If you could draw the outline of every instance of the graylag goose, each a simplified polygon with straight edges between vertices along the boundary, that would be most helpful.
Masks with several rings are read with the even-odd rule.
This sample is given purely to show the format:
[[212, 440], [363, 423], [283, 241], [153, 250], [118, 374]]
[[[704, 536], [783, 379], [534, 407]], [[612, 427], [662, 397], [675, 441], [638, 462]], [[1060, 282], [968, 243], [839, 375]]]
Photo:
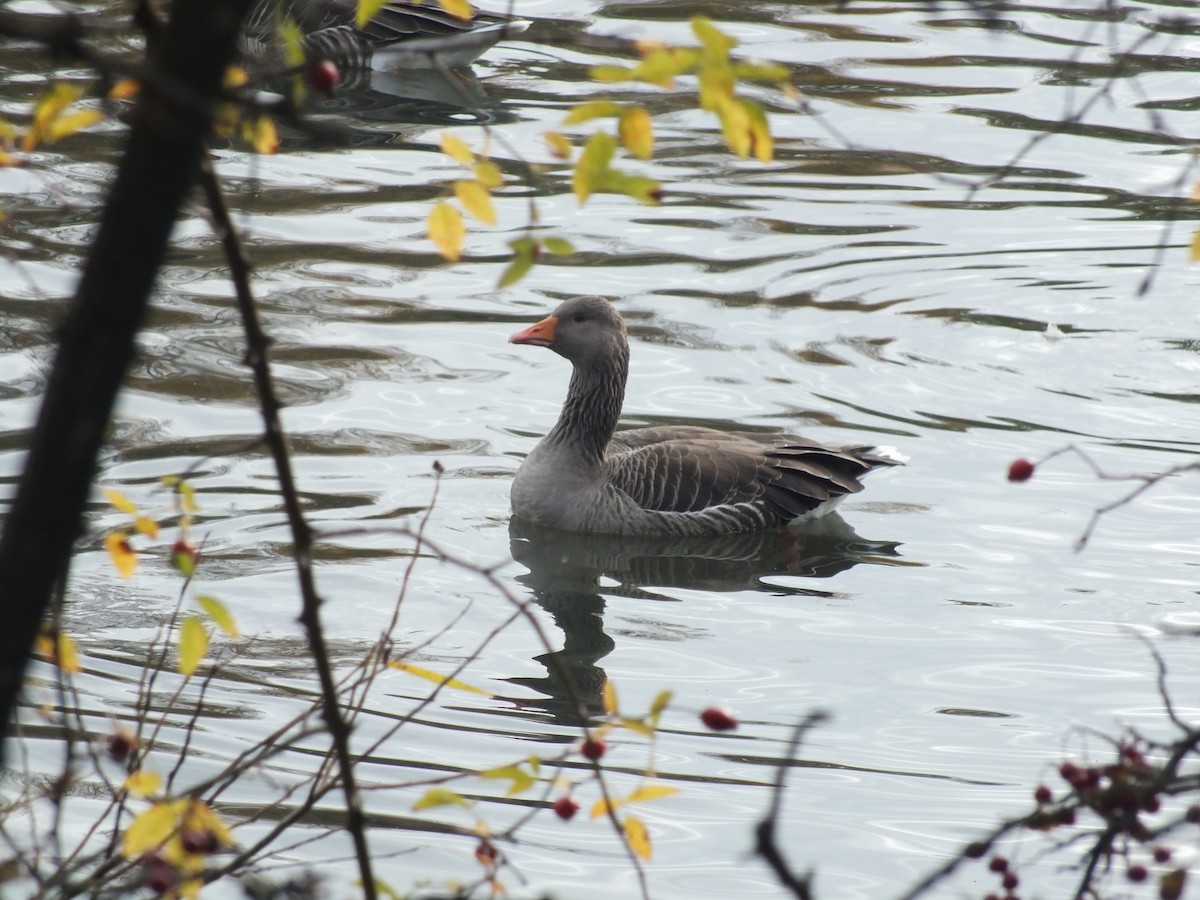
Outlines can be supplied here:
[[549, 316], [510, 337], [510, 343], [548, 347], [572, 363], [573, 370], [564, 406], [555, 426], [520, 465], [511, 489], [512, 512], [520, 519], [541, 526], [576, 532], [646, 536], [723, 535], [764, 530], [830, 512], [847, 495], [862, 490], [861, 478], [874, 469], [902, 463], [885, 451], [868, 445], [828, 445], [795, 435], [728, 432], [697, 426], [662, 426], [616, 432], [628, 376], [629, 346], [624, 322], [608, 301], [599, 297], [579, 297], [565, 301]]
[[244, 31], [247, 54], [258, 61], [281, 56], [279, 30], [285, 19], [295, 22], [303, 36], [302, 46], [308, 60], [329, 59], [347, 70], [460, 68], [466, 66], [499, 41], [525, 31], [530, 22], [510, 17], [477, 13], [465, 20], [444, 11], [436, 1], [413, 2], [391, 0], [361, 29], [354, 24], [359, 0], [259, 0], [250, 14]]

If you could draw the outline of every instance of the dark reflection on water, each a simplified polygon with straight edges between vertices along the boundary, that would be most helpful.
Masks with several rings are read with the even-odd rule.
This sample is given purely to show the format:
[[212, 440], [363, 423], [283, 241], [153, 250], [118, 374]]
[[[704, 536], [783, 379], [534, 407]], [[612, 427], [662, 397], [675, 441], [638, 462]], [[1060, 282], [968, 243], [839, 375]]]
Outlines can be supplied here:
[[[538, 527], [515, 518], [510, 521], [510, 548], [514, 559], [529, 570], [516, 579], [551, 616], [564, 635], [564, 648], [535, 658], [548, 669], [545, 677], [508, 679], [546, 695], [542, 708], [563, 725], [576, 724], [575, 702], [560, 682], [559, 671], [568, 673], [589, 714], [602, 712], [601, 691], [607, 676], [598, 663], [614, 649], [614, 640], [604, 629], [605, 594], [677, 603], [652, 589], [675, 588], [712, 592], [757, 591], [790, 598], [831, 596], [829, 588], [783, 586], [763, 580], [773, 575], [828, 579], [861, 563], [878, 563], [899, 559], [899, 543], [863, 539], [836, 512], [803, 528], [786, 528], [767, 532], [706, 538], [655, 538], [577, 534]], [[617, 585], [602, 584], [602, 579], [617, 581]]]

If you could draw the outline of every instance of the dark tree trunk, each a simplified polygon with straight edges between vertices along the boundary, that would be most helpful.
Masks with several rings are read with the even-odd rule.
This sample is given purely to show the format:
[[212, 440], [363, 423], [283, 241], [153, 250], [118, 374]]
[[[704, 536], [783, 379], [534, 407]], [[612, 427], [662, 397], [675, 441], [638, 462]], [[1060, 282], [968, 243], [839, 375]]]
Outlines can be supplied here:
[[34, 641], [56, 585], [66, 579], [74, 543], [81, 533], [82, 515], [115, 401], [135, 352], [135, 343], [178, 212], [196, 181], [210, 131], [212, 109], [220, 91], [224, 70], [234, 58], [239, 28], [252, 0], [175, 0], [165, 32], [151, 44], [148, 75], [134, 113], [126, 148], [75, 297], [61, 329], [60, 344], [32, 438], [17, 494], [0, 535], [0, 725], [10, 724]]

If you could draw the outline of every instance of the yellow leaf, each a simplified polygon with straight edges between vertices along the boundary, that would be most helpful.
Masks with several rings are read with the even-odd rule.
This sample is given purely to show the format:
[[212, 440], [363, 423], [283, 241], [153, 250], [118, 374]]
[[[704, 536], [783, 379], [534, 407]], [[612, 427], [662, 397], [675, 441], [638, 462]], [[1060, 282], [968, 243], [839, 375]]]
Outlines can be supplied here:
[[277, 151], [280, 143], [277, 129], [272, 119], [264, 115], [259, 115], [243, 127], [244, 135], [257, 154], [266, 155], [274, 155]]
[[230, 637], [236, 639], [241, 637], [234, 618], [225, 605], [214, 597], [207, 595], [198, 595], [195, 600], [199, 605], [218, 627]]
[[559, 256], [569, 255], [574, 252], [574, 247], [568, 240], [558, 237], [548, 237], [543, 240], [543, 246], [545, 250], [554, 255]]
[[1190, 247], [1190, 262], [1200, 262], [1200, 229], [1193, 236]]
[[746, 107], [741, 103], [731, 98], [725, 98], [717, 102], [716, 111], [721, 122], [723, 134], [727, 145], [739, 158], [747, 158], [751, 149], [751, 141], [750, 120]]
[[188, 513], [193, 514], [200, 511], [195, 499], [195, 488], [190, 482], [180, 481], [177, 486], [176, 491], [179, 498], [182, 509]]
[[444, 684], [455, 688], [484, 696], [491, 697], [491, 693], [455, 678], [449, 678], [433, 671], [401, 661], [389, 661], [388, 666], [428, 680], [440, 685]]
[[158, 792], [162, 786], [163, 780], [157, 773], [144, 770], [140, 770], [130, 774], [125, 780], [123, 786], [124, 790], [137, 797], [148, 797]]
[[60, 632], [58, 636], [57, 648], [58, 654], [57, 658], [59, 667], [65, 671], [72, 672], [81, 672], [82, 668], [79, 661], [75, 643], [70, 636]]
[[298, 24], [290, 18], [286, 18], [282, 26], [280, 35], [284, 51], [284, 62], [289, 69], [295, 69], [305, 63], [306, 57], [303, 45], [304, 33]]
[[430, 237], [443, 257], [450, 262], [456, 262], [461, 256], [466, 233], [461, 214], [446, 202], [440, 202], [433, 209], [428, 217], [427, 226]]
[[59, 117], [65, 109], [81, 95], [81, 88], [62, 82], [56, 82], [45, 91], [34, 108], [33, 117], [33, 126], [25, 136], [24, 149], [28, 151], [37, 146], [55, 119]]
[[480, 773], [480, 777], [486, 778], [510, 780], [512, 782], [507, 792], [507, 796], [514, 796], [525, 791], [537, 783], [534, 777], [518, 765], [512, 765], [493, 769]]
[[163, 845], [176, 830], [178, 811], [178, 801], [156, 803], [135, 818], [126, 831], [122, 841], [122, 854], [127, 858], [136, 858]]
[[228, 90], [232, 90], [246, 85], [249, 81], [249, 76], [246, 70], [239, 66], [230, 66], [225, 71], [223, 77], [223, 87]]
[[442, 135], [441, 142], [441, 151], [464, 166], [470, 166], [474, 161], [475, 156], [466, 143], [452, 134], [447, 133]]
[[693, 32], [709, 52], [722, 57], [726, 57], [729, 50], [737, 45], [738, 41], [719, 30], [707, 17], [696, 15], [691, 21]]
[[123, 78], [116, 82], [109, 91], [108, 95], [110, 99], [117, 100], [129, 99], [136, 95], [140, 92], [141, 88], [140, 82], [132, 78]]
[[49, 122], [44, 134], [45, 143], [53, 143], [84, 129], [104, 119], [105, 115], [102, 111], [87, 109], [60, 116]]
[[659, 716], [663, 710], [667, 707], [673, 696], [673, 691], [666, 689], [659, 692], [652, 702], [649, 712], [650, 716], [655, 717]]
[[605, 117], [620, 117], [625, 109], [616, 102], [603, 100], [605, 101], [593, 101], [577, 104], [571, 107], [563, 121], [565, 125], [577, 124]]
[[633, 70], [627, 67], [612, 65], [593, 66], [589, 71], [590, 77], [595, 81], [607, 83], [612, 83], [630, 80], [633, 74]]
[[784, 66], [777, 63], [770, 63], [756, 62], [754, 63], [738, 63], [734, 65], [734, 73], [737, 78], [746, 80], [780, 82], [786, 81], [789, 75], [788, 70]]
[[35, 652], [42, 658], [68, 672], [81, 672], [82, 668], [79, 662], [76, 646], [72, 638], [65, 634], [60, 632], [56, 638], [51, 632], [40, 632], [35, 641]]
[[417, 811], [449, 805], [455, 805], [465, 807], [469, 805], [467, 800], [456, 792], [442, 787], [434, 787], [426, 791], [413, 805], [413, 810]]
[[631, 849], [642, 859], [650, 860], [652, 856], [652, 846], [648, 831], [644, 823], [639, 819], [633, 816], [627, 816], [624, 823], [625, 834]]
[[386, 0], [359, 0], [356, 12], [356, 27], [362, 29], [386, 4]]
[[486, 224], [496, 225], [497, 219], [491, 196], [487, 187], [478, 181], [459, 180], [455, 184], [455, 195], [465, 210]]
[[138, 507], [122, 493], [112, 488], [105, 488], [104, 492], [107, 499], [112, 506], [119, 511], [127, 514], [136, 515], [138, 512]]
[[[18, 167], [24, 165], [25, 160], [4, 150], [0, 150], [0, 167]], [[0, 211], [0, 222], [5, 218], [4, 214]]]
[[474, 17], [470, 6], [467, 0], [438, 0], [438, 5], [446, 12], [462, 20], [469, 21]]
[[181, 882], [176, 889], [178, 896], [184, 900], [197, 900], [203, 887], [205, 882], [201, 879], [197, 878], [191, 878]]
[[604, 132], [598, 132], [590, 137], [575, 167], [573, 177], [573, 189], [580, 203], [585, 203], [590, 196], [602, 187], [606, 176], [610, 170], [611, 161], [617, 145], [616, 138]]
[[558, 132], [548, 132], [543, 135], [544, 141], [549, 145], [554, 156], [563, 159], [569, 159], [572, 153], [572, 146], [568, 138], [564, 135]]
[[748, 131], [750, 142], [750, 153], [761, 162], [770, 162], [773, 157], [773, 142], [765, 112], [758, 104], [746, 99], [740, 99], [739, 102], [746, 114]]
[[673, 786], [661, 784], [651, 784], [640, 786], [625, 798], [624, 803], [645, 802], [671, 796], [679, 793], [679, 788]]
[[158, 524], [155, 520], [147, 516], [139, 515], [134, 521], [133, 526], [135, 531], [152, 539], [157, 539], [159, 532]]
[[135, 570], [137, 559], [136, 551], [129, 544], [127, 534], [123, 531], [118, 531], [108, 535], [105, 539], [105, 546], [116, 569], [126, 579], [130, 578]]
[[610, 679], [606, 679], [602, 688], [602, 702], [605, 713], [611, 716], [618, 715], [618, 698], [615, 686]]
[[188, 801], [181, 815], [181, 828], [211, 833], [221, 847], [233, 844], [232, 832], [224, 822], [208, 804], [201, 800], [195, 799]]
[[[609, 810], [609, 802], [605, 799], [601, 797], [593, 806], [590, 813], [590, 818], [595, 819], [607, 814]], [[620, 801], [615, 801], [612, 805], [614, 809], [620, 805]]]
[[519, 282], [533, 266], [537, 252], [537, 244], [529, 238], [520, 238], [509, 242], [509, 246], [514, 250], [514, 257], [501, 275], [497, 287], [504, 288]]
[[504, 181], [503, 174], [498, 166], [493, 162], [487, 160], [483, 160], [475, 164], [474, 169], [475, 178], [488, 189], [495, 190], [503, 186]]
[[644, 719], [632, 717], [624, 717], [620, 720], [622, 725], [628, 729], [646, 737], [654, 737], [656, 728], [652, 725], [647, 723]]
[[650, 114], [643, 107], [634, 107], [625, 111], [621, 116], [619, 122], [619, 132], [621, 143], [632, 153], [639, 158], [648, 159], [653, 155], [654, 137]]
[[178, 654], [178, 663], [179, 671], [185, 676], [190, 676], [195, 672], [207, 649], [209, 641], [209, 634], [198, 616], [192, 614], [185, 617], [180, 626], [180, 632]]

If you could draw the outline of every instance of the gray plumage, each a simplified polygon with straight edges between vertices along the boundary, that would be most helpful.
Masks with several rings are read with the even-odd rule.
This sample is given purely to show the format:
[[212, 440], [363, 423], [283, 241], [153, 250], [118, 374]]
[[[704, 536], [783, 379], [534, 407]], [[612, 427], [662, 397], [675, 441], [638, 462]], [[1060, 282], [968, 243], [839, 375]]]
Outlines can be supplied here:
[[295, 23], [303, 35], [302, 47], [308, 60], [328, 59], [348, 70], [379, 68], [453, 68], [467, 65], [500, 40], [526, 30], [528, 21], [479, 13], [465, 20], [444, 11], [435, 0], [420, 3], [391, 0], [362, 28], [355, 27], [357, 0], [260, 0], [252, 10], [244, 30], [244, 50], [253, 61], [278, 63], [282, 58], [278, 27], [287, 19]]
[[515, 515], [536, 525], [572, 531], [632, 535], [720, 535], [762, 530], [831, 511], [847, 495], [862, 490], [861, 478], [876, 468], [901, 462], [868, 445], [828, 445], [795, 435], [728, 432], [693, 426], [664, 426], [616, 432], [628, 374], [629, 348], [624, 323], [614, 308], [601, 297], [579, 297], [564, 302], [548, 317], [511, 337], [510, 342], [548, 347], [573, 363], [573, 373], [559, 421], [520, 466], [510, 492]]

